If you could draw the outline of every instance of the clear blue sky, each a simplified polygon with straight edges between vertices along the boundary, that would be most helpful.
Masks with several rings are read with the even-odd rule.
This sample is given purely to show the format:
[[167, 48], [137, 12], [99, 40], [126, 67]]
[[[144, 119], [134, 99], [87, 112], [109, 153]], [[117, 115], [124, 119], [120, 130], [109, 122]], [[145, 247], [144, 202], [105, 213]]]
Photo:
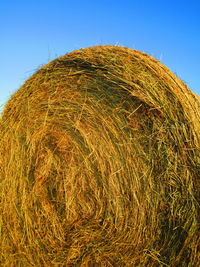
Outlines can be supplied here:
[[97, 45], [117, 44], [139, 50], [147, 53], [159, 59], [183, 80], [184, 80], [193, 91], [200, 95], [200, 0], [195, 0], [109, 0], [24, 0], [2, 0], [0, 3], [0, 105], [6, 101], [12, 92], [16, 91], [20, 86], [40, 65], [45, 64], [50, 60], [76, 49]]

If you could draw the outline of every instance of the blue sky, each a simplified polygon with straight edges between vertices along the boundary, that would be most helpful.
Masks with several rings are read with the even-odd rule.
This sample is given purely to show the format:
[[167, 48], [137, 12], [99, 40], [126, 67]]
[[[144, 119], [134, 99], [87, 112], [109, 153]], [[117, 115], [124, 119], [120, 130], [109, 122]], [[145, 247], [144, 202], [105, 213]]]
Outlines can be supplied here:
[[200, 95], [200, 0], [135, 0], [124, 0], [120, 1], [116, 0], [54, 0], [25, 0], [2, 0], [0, 4], [0, 105], [6, 102], [10, 95], [20, 87], [22, 83], [42, 65], [55, 58], [76, 49], [97, 45], [104, 45], [108, 44], [125, 46], [145, 52], [157, 58], [167, 66], [191, 88], [191, 90]]

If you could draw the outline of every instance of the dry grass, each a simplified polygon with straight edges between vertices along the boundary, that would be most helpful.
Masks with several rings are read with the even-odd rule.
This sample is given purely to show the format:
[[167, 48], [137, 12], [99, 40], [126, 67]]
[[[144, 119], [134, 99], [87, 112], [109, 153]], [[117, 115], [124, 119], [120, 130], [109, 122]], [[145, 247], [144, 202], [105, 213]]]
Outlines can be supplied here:
[[200, 103], [197, 97], [169, 70], [155, 59], [141, 52], [117, 46], [99, 46], [70, 53], [51, 62], [37, 71], [11, 98], [4, 109], [0, 122], [0, 266], [102, 266], [183, 266], [199, 266], [198, 257], [199, 234], [198, 229], [199, 212], [200, 144]]

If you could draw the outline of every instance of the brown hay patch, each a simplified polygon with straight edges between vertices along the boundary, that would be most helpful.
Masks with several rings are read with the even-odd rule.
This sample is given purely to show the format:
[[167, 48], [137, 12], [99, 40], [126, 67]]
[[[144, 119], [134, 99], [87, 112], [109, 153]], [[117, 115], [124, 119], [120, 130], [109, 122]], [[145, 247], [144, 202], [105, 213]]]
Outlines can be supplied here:
[[99, 46], [72, 52], [51, 62], [37, 71], [11, 98], [4, 109], [0, 124], [0, 266], [198, 266], [198, 248], [199, 242], [198, 221], [199, 217], [200, 135], [200, 103], [197, 97], [169, 70], [155, 59], [143, 53], [126, 48], [114, 46]]

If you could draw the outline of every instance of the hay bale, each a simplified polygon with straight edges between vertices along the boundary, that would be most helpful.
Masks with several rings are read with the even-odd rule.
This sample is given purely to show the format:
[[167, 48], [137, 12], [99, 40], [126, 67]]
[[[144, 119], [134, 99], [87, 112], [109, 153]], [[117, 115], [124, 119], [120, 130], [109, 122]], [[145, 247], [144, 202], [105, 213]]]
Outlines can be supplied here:
[[0, 209], [1, 220], [0, 259], [1, 266], [198, 266], [198, 252], [199, 236], [198, 229], [200, 160], [199, 156], [200, 140], [200, 116], [199, 112], [200, 102], [187, 86], [157, 60], [141, 52], [118, 46], [98, 46], [72, 52], [49, 63], [38, 70], [9, 100], [2, 114], [0, 125]]

